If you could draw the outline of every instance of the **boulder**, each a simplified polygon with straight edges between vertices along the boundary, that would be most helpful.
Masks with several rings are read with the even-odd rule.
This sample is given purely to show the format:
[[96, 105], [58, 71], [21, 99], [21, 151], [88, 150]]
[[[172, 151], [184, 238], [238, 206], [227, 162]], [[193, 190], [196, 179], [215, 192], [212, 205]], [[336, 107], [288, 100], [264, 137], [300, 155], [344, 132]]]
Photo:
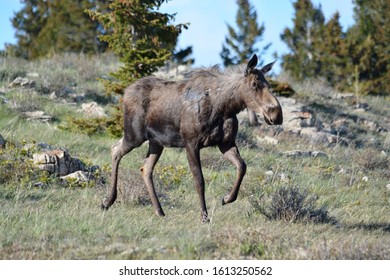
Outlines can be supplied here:
[[35, 86], [35, 81], [31, 80], [27, 79], [29, 78], [17, 77], [7, 86], [11, 88], [17, 87], [21, 87], [30, 88]]
[[83, 171], [86, 169], [85, 165], [82, 161], [75, 157], [71, 157], [66, 151], [58, 150], [52, 150], [54, 151], [49, 151], [41, 153], [37, 153], [33, 155], [33, 161], [41, 170], [45, 170], [52, 174], [59, 176], [64, 176], [69, 174], [80, 170]]
[[257, 136], [257, 140], [260, 144], [264, 143], [272, 145], [277, 145], [279, 143], [278, 139], [277, 139], [273, 137], [267, 136], [263, 137]]
[[92, 174], [84, 171], [79, 170], [79, 171], [74, 172], [67, 175], [63, 176], [60, 177], [61, 180], [71, 181], [73, 180], [79, 183], [84, 182], [88, 182], [94, 179]]
[[41, 111], [36, 111], [32, 112], [25, 112], [21, 113], [26, 117], [28, 121], [33, 121], [35, 120], [44, 122], [48, 122], [52, 120], [52, 116], [46, 114], [45, 112]]
[[83, 103], [82, 105], [81, 112], [83, 112], [86, 117], [96, 117], [100, 118], [103, 117], [107, 117], [107, 115], [104, 111], [104, 109], [95, 102], [92, 102], [88, 103]]
[[325, 153], [321, 151], [307, 151], [296, 150], [292, 151], [287, 151], [282, 154], [288, 157], [327, 157], [329, 156]]

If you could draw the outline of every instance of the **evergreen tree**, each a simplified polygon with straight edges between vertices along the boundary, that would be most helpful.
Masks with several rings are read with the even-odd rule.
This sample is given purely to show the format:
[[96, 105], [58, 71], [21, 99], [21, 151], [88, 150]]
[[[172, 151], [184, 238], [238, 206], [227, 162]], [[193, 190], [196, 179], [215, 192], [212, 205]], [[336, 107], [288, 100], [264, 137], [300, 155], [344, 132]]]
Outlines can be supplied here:
[[355, 78], [350, 77], [349, 86], [354, 83], [353, 79], [357, 79], [360, 82], [364, 92], [368, 93], [385, 94], [390, 94], [390, 2], [385, 0], [354, 0], [354, 15], [356, 24], [350, 28], [347, 32], [348, 53], [350, 58], [350, 62], [346, 71], [357, 74]]
[[8, 46], [7, 51], [17, 56], [32, 59], [54, 53], [71, 52], [95, 53], [105, 51], [107, 44], [98, 40], [97, 36], [102, 30], [101, 25], [97, 22], [93, 22], [83, 10], [98, 7], [106, 10], [109, 0], [21, 0], [24, 5], [19, 12], [15, 13], [12, 23], [16, 30], [17, 44], [13, 46]]
[[161, 13], [157, 10], [165, 0], [114, 0], [109, 7], [111, 11], [106, 13], [99, 11], [89, 11], [90, 16], [95, 20], [99, 21], [109, 33], [99, 37], [104, 41], [108, 43], [110, 47], [118, 56], [123, 65], [117, 72], [111, 74], [114, 80], [105, 80], [104, 82], [108, 92], [122, 93], [124, 88], [141, 77], [149, 75], [155, 71], [167, 61], [171, 56], [177, 40], [182, 28], [187, 28], [185, 24], [174, 25], [170, 23], [175, 17], [165, 13]]
[[189, 46], [183, 49], [179, 49], [178, 51], [174, 51], [173, 54], [173, 62], [174, 62], [178, 65], [190, 65], [194, 64], [195, 60], [192, 58], [189, 57], [193, 54], [192, 46]]
[[339, 21], [340, 17], [339, 13], [337, 11], [325, 25], [322, 34], [322, 39], [319, 43], [317, 47], [319, 55], [319, 60], [321, 68], [319, 74], [323, 77], [333, 86], [342, 87], [344, 82], [347, 77], [347, 73], [345, 72], [345, 68], [347, 64], [348, 55], [347, 54], [347, 48], [345, 36], [345, 32], [343, 32], [342, 27]]
[[293, 76], [298, 79], [301, 80], [307, 77], [317, 77], [321, 71], [321, 54], [318, 47], [321, 43], [325, 19], [321, 7], [315, 7], [310, 0], [298, 0], [293, 4], [295, 11], [293, 21], [294, 25], [292, 29], [286, 28], [281, 35], [281, 39], [285, 42], [290, 50], [289, 54], [283, 56], [282, 67], [286, 70], [290, 71]]
[[49, 9], [47, 1], [41, 0], [20, 0], [24, 6], [21, 10], [15, 13], [11, 21], [13, 26], [16, 30], [15, 36], [17, 40], [17, 45], [7, 45], [6, 50], [10, 55], [25, 58], [32, 58], [37, 56], [36, 44], [36, 40], [42, 28], [45, 24], [47, 20], [47, 14]]
[[[231, 25], [227, 24], [228, 32], [228, 36], [225, 38], [220, 55], [223, 61], [224, 66], [235, 65], [247, 62], [247, 61], [253, 54], [258, 52], [258, 48], [255, 47], [256, 43], [261, 41], [265, 29], [264, 24], [258, 25], [257, 20], [257, 14], [254, 8], [248, 0], [237, 0], [238, 9], [236, 15], [236, 19], [237, 31]], [[268, 49], [271, 44], [269, 44], [263, 47], [262, 54]]]

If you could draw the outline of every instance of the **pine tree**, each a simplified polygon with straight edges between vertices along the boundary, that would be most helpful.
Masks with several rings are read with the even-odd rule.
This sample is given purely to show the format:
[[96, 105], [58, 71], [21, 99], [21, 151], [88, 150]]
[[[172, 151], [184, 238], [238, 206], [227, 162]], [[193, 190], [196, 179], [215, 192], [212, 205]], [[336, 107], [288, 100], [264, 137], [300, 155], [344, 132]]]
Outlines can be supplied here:
[[[347, 31], [347, 37], [348, 53], [350, 58], [350, 62], [346, 71], [352, 73], [356, 73], [354, 78], [359, 80], [363, 89], [366, 93], [385, 94], [390, 94], [390, 61], [390, 2], [386, 0], [354, 0], [354, 15], [356, 24]], [[348, 85], [353, 86], [354, 82], [351, 74]]]
[[322, 35], [322, 39], [317, 47], [319, 55], [319, 59], [321, 67], [319, 73], [323, 77], [328, 81], [330, 85], [338, 87], [342, 87], [344, 81], [345, 81], [347, 73], [345, 71], [346, 64], [348, 59], [346, 41], [345, 36], [345, 32], [343, 32], [342, 27], [339, 21], [340, 15], [337, 11], [331, 18], [324, 26]]
[[316, 77], [320, 74], [321, 70], [320, 54], [318, 50], [317, 46], [321, 45], [323, 30], [325, 21], [321, 6], [315, 7], [310, 0], [298, 0], [293, 4], [294, 6], [295, 12], [293, 20], [294, 25], [292, 29], [286, 28], [281, 35], [281, 39], [285, 42], [290, 50], [290, 53], [283, 56], [282, 67], [286, 70], [290, 71], [293, 76], [298, 79], [301, 80], [307, 77]]
[[187, 28], [185, 24], [174, 25], [170, 23], [175, 17], [165, 13], [161, 13], [157, 10], [165, 0], [114, 0], [109, 6], [110, 12], [106, 13], [99, 11], [89, 11], [90, 16], [95, 20], [99, 21], [110, 33], [99, 37], [104, 41], [108, 43], [110, 47], [118, 56], [123, 65], [117, 72], [110, 74], [114, 79], [104, 81], [108, 93], [122, 93], [124, 88], [139, 78], [149, 75], [155, 71], [167, 61], [171, 56], [177, 40], [182, 28]]
[[41, 0], [20, 0], [24, 6], [21, 10], [15, 13], [11, 21], [13, 26], [16, 30], [15, 36], [17, 40], [17, 45], [6, 45], [6, 51], [12, 56], [21, 57], [26, 59], [36, 57], [37, 55], [36, 44], [36, 40], [42, 28], [45, 24], [47, 20], [47, 14], [49, 9], [47, 1]]
[[[223, 61], [224, 66], [235, 65], [247, 62], [253, 54], [259, 51], [255, 46], [258, 42], [262, 41], [262, 37], [265, 29], [264, 24], [258, 25], [257, 20], [257, 14], [254, 8], [248, 0], [237, 0], [238, 9], [236, 15], [236, 19], [237, 31], [231, 25], [227, 24], [228, 32], [228, 36], [225, 38], [220, 55]], [[262, 54], [268, 49], [271, 44], [268, 44], [262, 48]]]
[[55, 53], [72, 52], [81, 53], [96, 53], [104, 51], [107, 47], [107, 44], [98, 40], [97, 36], [102, 30], [101, 25], [97, 22], [91, 21], [89, 17], [83, 10], [98, 7], [101, 9], [107, 9], [108, 0], [21, 0], [24, 5], [19, 12], [15, 13], [12, 23], [16, 30], [17, 44], [13, 46], [7, 46], [7, 51], [17, 56], [29, 59], [45, 56]]
[[175, 63], [178, 65], [190, 65], [194, 64], [195, 61], [196, 60], [190, 57], [192, 54], [193, 53], [192, 46], [189, 46], [183, 49], [179, 49], [178, 51], [174, 51], [173, 54], [172, 58], [174, 63]]

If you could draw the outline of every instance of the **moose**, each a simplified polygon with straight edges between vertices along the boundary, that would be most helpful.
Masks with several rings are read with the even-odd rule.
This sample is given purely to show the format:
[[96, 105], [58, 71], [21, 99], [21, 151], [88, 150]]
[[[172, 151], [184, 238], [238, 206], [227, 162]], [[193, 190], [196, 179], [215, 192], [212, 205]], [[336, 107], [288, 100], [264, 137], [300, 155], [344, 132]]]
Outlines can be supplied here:
[[165, 147], [185, 148], [190, 169], [200, 201], [202, 222], [209, 222], [205, 198], [205, 183], [201, 168], [200, 151], [204, 147], [217, 146], [225, 158], [237, 168], [237, 175], [232, 188], [229, 193], [222, 198], [222, 205], [233, 202], [237, 199], [240, 186], [246, 171], [246, 165], [240, 155], [235, 141], [238, 129], [238, 120], [236, 115], [246, 108], [263, 115], [265, 122], [270, 125], [280, 125], [283, 121], [282, 109], [278, 100], [272, 93], [270, 86], [264, 75], [271, 70], [274, 62], [268, 64], [260, 69], [255, 68], [259, 60], [255, 53], [246, 65], [222, 71], [217, 66], [195, 70], [189, 73], [185, 79], [180, 81], [169, 81], [152, 76], [142, 78], [125, 89], [123, 100], [124, 110], [124, 135], [117, 143], [112, 146], [112, 163], [111, 188], [109, 196], [103, 200], [102, 209], [106, 210], [115, 202], [117, 195], [118, 168], [122, 157], [145, 142], [149, 141], [148, 152], [141, 169], [142, 176], [152, 203], [155, 213], [159, 216], [165, 215], [156, 193], [153, 181], [153, 170]]

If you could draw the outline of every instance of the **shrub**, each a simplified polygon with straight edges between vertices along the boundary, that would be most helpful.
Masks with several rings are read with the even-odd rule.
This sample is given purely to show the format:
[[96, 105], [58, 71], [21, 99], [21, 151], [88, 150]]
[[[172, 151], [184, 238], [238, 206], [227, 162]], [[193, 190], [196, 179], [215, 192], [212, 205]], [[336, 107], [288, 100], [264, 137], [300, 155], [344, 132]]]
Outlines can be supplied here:
[[177, 187], [181, 185], [184, 179], [188, 176], [188, 172], [187, 168], [181, 165], [174, 166], [172, 165], [167, 165], [163, 166], [157, 166], [156, 171], [157, 174], [159, 179], [162, 183], [164, 186], [168, 187], [175, 186]]
[[255, 210], [259, 212], [271, 220], [281, 220], [290, 222], [303, 221], [311, 221], [317, 223], [327, 223], [335, 221], [329, 215], [327, 210], [323, 207], [319, 208], [315, 208], [315, 204], [318, 199], [316, 196], [309, 196], [307, 192], [303, 191], [300, 191], [298, 187], [281, 187], [269, 196], [262, 194], [258, 197], [252, 197], [251, 203]]
[[51, 178], [47, 172], [36, 168], [32, 160], [32, 155], [35, 151], [35, 145], [23, 142], [22, 145], [17, 146], [16, 144], [7, 143], [5, 149], [0, 149], [0, 185], [12, 185], [22, 187], [29, 187], [40, 186], [49, 183], [51, 180]]

